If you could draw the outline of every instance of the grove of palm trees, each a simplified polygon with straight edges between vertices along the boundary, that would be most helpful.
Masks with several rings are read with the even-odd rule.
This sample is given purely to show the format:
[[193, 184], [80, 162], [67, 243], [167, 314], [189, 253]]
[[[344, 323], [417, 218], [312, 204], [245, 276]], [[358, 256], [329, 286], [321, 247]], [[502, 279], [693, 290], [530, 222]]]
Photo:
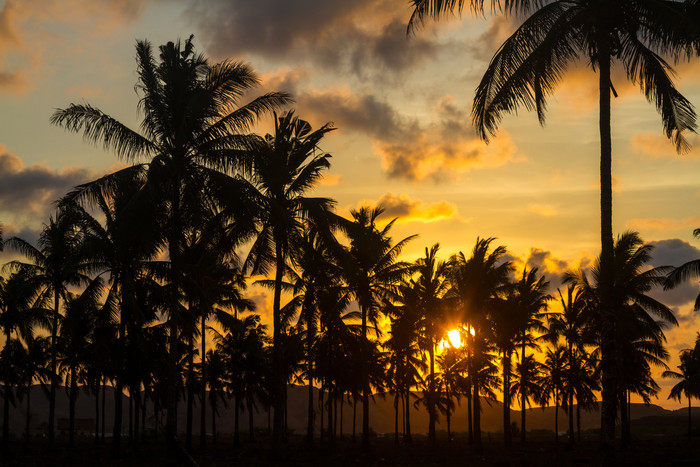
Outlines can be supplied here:
[[[691, 150], [686, 135], [697, 127], [694, 106], [676, 89], [671, 61], [688, 61], [700, 54], [700, 4], [693, 0], [588, 1], [504, 1], [491, 3], [494, 12], [519, 24], [495, 54], [477, 88], [471, 113], [478, 137], [489, 142], [506, 114], [528, 108], [544, 123], [547, 99], [580, 57], [599, 79], [600, 249], [594, 260], [556, 275], [522, 260], [490, 232], [460, 240], [462, 246], [450, 251], [444, 243], [424, 244], [418, 231], [406, 236], [396, 232], [403, 218], [389, 206], [362, 202], [348, 209], [318, 191], [336, 159], [324, 149], [332, 135], [344, 131], [332, 114], [316, 129], [296, 108], [302, 97], [265, 87], [269, 82], [244, 61], [213, 60], [197, 50], [193, 36], [156, 47], [146, 40], [137, 41], [134, 89], [138, 97], [138, 126], [130, 126], [86, 101], [54, 110], [49, 123], [88, 144], [98, 157], [116, 156], [113, 169], [67, 191], [53, 202], [36, 242], [0, 230], [0, 248], [12, 259], [0, 268], [0, 393], [4, 401], [0, 465], [234, 465], [301, 464], [617, 465], [627, 459], [645, 466], [665, 461], [697, 461], [698, 420], [692, 406], [700, 396], [700, 335], [676, 356], [667, 336], [688, 321], [661, 295], [700, 278], [700, 258], [678, 266], [654, 266], [655, 246], [634, 229], [613, 232], [612, 148], [611, 67], [618, 63], [660, 113], [664, 132], [680, 153]], [[463, 11], [482, 14], [485, 2], [412, 0], [407, 42], [420, 36], [432, 21]], [[683, 424], [659, 434], [657, 420], [636, 416], [662, 399], [677, 400], [685, 408], [662, 419]], [[660, 378], [674, 380], [670, 393], [663, 391]]]

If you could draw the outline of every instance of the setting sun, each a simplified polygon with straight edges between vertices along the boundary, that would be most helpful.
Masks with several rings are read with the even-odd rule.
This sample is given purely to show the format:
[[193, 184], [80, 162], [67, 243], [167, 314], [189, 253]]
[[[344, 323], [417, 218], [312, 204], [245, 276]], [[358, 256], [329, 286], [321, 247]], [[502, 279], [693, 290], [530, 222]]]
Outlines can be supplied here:
[[453, 329], [449, 331], [448, 330], [447, 336], [448, 334], [448, 340], [450, 345], [455, 348], [458, 348], [462, 346], [462, 341], [460, 333], [461, 332], [457, 329]]

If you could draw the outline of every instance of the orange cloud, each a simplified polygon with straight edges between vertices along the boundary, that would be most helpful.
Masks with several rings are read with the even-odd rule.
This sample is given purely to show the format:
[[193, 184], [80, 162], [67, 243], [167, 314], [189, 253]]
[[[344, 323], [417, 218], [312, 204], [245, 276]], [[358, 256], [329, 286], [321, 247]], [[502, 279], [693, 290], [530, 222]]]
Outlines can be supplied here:
[[380, 206], [384, 208], [384, 212], [380, 218], [388, 221], [397, 217], [397, 223], [417, 222], [429, 223], [458, 217], [458, 210], [455, 204], [443, 200], [433, 203], [427, 204], [419, 200], [414, 199], [406, 195], [397, 195], [390, 192], [384, 194], [377, 200], [362, 200], [358, 202], [357, 207], [364, 206]]
[[[630, 147], [637, 153], [654, 157], [679, 157], [672, 142], [661, 133], [652, 132], [636, 133], [630, 140]], [[690, 133], [685, 136], [691, 146], [691, 151], [687, 154], [683, 154], [682, 157], [691, 157], [695, 158], [700, 157], [700, 137], [696, 134]]]
[[342, 175], [338, 174], [325, 173], [318, 183], [321, 186], [335, 186], [341, 183], [343, 179]]
[[544, 217], [549, 217], [556, 216], [558, 213], [555, 208], [551, 205], [533, 204], [529, 204], [527, 207], [528, 211]]
[[700, 228], [700, 217], [691, 217], [683, 219], [661, 218], [641, 218], [631, 219], [626, 222], [626, 227], [630, 229], [637, 230], [670, 231], [668, 230], [691, 230], [695, 228]]

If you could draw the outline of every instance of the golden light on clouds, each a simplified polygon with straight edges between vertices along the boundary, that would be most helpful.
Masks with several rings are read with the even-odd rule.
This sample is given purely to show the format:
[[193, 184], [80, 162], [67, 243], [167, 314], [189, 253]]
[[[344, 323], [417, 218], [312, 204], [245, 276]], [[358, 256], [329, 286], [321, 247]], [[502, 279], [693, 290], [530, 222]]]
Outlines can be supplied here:
[[[632, 136], [630, 143], [631, 148], [637, 153], [653, 157], [679, 157], [672, 142], [661, 133], [649, 131], [648, 132], [638, 133]], [[688, 154], [683, 154], [682, 157], [700, 157], [700, 139], [697, 134], [689, 134], [685, 135], [692, 148]]]
[[625, 224], [627, 228], [635, 230], [651, 230], [658, 231], [691, 230], [700, 227], [700, 217], [689, 217], [684, 219], [662, 218], [639, 218], [629, 219]]
[[384, 194], [377, 200], [362, 200], [358, 202], [357, 207], [364, 206], [381, 206], [384, 208], [383, 219], [387, 221], [397, 217], [397, 223], [414, 222], [430, 223], [458, 217], [458, 212], [456, 204], [443, 200], [432, 203], [425, 203], [420, 200], [411, 198], [410, 196], [404, 194], [398, 195], [390, 192]]
[[551, 205], [547, 204], [529, 204], [527, 207], [528, 211], [541, 216], [546, 217], [552, 217], [558, 214], [557, 210]]

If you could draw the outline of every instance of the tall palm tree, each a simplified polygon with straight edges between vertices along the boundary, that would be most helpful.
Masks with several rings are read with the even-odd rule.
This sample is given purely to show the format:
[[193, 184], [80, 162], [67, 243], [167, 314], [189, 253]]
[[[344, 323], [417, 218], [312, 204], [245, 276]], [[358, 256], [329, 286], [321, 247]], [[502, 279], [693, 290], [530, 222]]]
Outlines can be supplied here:
[[328, 198], [310, 197], [306, 194], [320, 179], [330, 164], [330, 154], [317, 153], [319, 141], [333, 129], [329, 123], [314, 131], [309, 123], [297, 117], [291, 111], [279, 116], [275, 115], [275, 135], [268, 134], [252, 155], [253, 174], [247, 185], [250, 198], [256, 207], [259, 224], [259, 231], [251, 249], [246, 264], [251, 272], [266, 274], [271, 266], [275, 267], [275, 283], [273, 301], [273, 394], [274, 419], [273, 424], [273, 438], [276, 444], [281, 439], [283, 422], [282, 397], [284, 390], [282, 359], [280, 348], [282, 339], [281, 304], [282, 281], [286, 263], [289, 257], [294, 238], [302, 233], [304, 219], [313, 219], [319, 224], [328, 224], [327, 218], [334, 203]]
[[[661, 115], [665, 135], [674, 142], [677, 152], [685, 152], [689, 146], [683, 135], [683, 131], [695, 131], [696, 114], [692, 105], [676, 88], [673, 82], [673, 68], [661, 57], [690, 58], [700, 54], [700, 4], [692, 0], [676, 1], [640, 0], [636, 1], [546, 0], [540, 1], [506, 0], [491, 4], [507, 14], [522, 15], [526, 18], [495, 54], [476, 92], [472, 114], [478, 132], [485, 141], [494, 134], [504, 114], [515, 112], [520, 105], [529, 110], [536, 110], [541, 124], [545, 122], [546, 100], [563, 76], [566, 69], [581, 55], [599, 75], [601, 214], [601, 271], [602, 275], [601, 306], [605, 321], [601, 364], [603, 373], [601, 440], [606, 452], [611, 453], [615, 436], [616, 396], [614, 341], [612, 321], [613, 307], [610, 287], [613, 275], [612, 189], [611, 94], [618, 96], [611, 82], [611, 66], [614, 61], [622, 64], [630, 81], [639, 85], [648, 100], [654, 103]], [[437, 19], [449, 12], [460, 11], [467, 5], [477, 11], [482, 11], [484, 0], [413, 0], [414, 12], [409, 25], [409, 30], [431, 17]]]
[[485, 354], [492, 331], [491, 316], [500, 301], [511, 287], [509, 277], [514, 268], [512, 263], [504, 258], [507, 252], [505, 246], [498, 246], [491, 251], [491, 244], [495, 238], [477, 238], [475, 245], [469, 258], [462, 252], [452, 257], [450, 261], [451, 265], [449, 274], [451, 287], [448, 296], [457, 300], [460, 314], [460, 321], [469, 332], [467, 345], [470, 353], [468, 357], [470, 378], [472, 385], [474, 442], [475, 440], [477, 451], [482, 451], [480, 420], [480, 394], [485, 388], [480, 387], [480, 375], [489, 360]]
[[[521, 363], [526, 357], [526, 347], [537, 347], [532, 331], [538, 332], [540, 336], [545, 334], [547, 330], [543, 324], [543, 320], [547, 315], [548, 303], [552, 298], [547, 292], [549, 285], [544, 276], [537, 276], [538, 269], [534, 268], [528, 271], [526, 267], [520, 280], [514, 284], [515, 307], [518, 311], [516, 321], [519, 329], [520, 357]], [[521, 441], [526, 442], [526, 410], [521, 410]], [[521, 407], [525, 406], [528, 385], [521, 385]]]
[[76, 210], [69, 208], [59, 210], [55, 217], [52, 216], [44, 227], [38, 241], [38, 248], [18, 237], [12, 237], [6, 241], [6, 245], [27, 257], [30, 262], [12, 261], [8, 264], [10, 268], [21, 271], [33, 277], [39, 288], [39, 295], [53, 300], [53, 305], [51, 321], [51, 384], [49, 400], [48, 440], [50, 448], [54, 445], [55, 396], [58, 383], [57, 364], [58, 353], [57, 338], [61, 299], [66, 300], [69, 286], [86, 284], [90, 281], [87, 275], [92, 269], [90, 265], [80, 253], [84, 236], [80, 224], [80, 215]]
[[668, 399], [675, 399], [680, 402], [683, 393], [688, 400], [688, 441], [691, 442], [692, 430], [691, 401], [692, 397], [700, 398], [700, 334], [694, 348], [682, 350], [680, 354], [680, 365], [677, 367], [679, 371], [667, 370], [663, 372], [662, 377], [681, 380], [671, 389]]
[[360, 357], [363, 367], [363, 386], [362, 391], [363, 413], [363, 433], [362, 442], [365, 449], [369, 448], [369, 410], [370, 378], [369, 373], [371, 344], [368, 339], [368, 324], [377, 330], [382, 300], [392, 296], [397, 284], [412, 271], [412, 266], [406, 262], [398, 261], [398, 257], [406, 244], [416, 236], [410, 236], [394, 244], [388, 234], [396, 219], [392, 220], [380, 229], [377, 224], [378, 218], [383, 212], [383, 207], [372, 208], [364, 207], [351, 211], [353, 220], [341, 226], [350, 240], [350, 246], [343, 259], [343, 274], [347, 284], [358, 303], [361, 315], [361, 326], [360, 335], [362, 351]]
[[[555, 441], [558, 445], [559, 435], [559, 408], [565, 396], [564, 392], [565, 386], [565, 377], [568, 365], [566, 348], [561, 346], [557, 346], [553, 348], [548, 347], [545, 352], [545, 357], [544, 361], [541, 365], [542, 372], [538, 384], [541, 388], [538, 403], [545, 406], [553, 399], [555, 407], [555, 425], [554, 429], [555, 437]], [[572, 411], [569, 409], [570, 429], [573, 434], [573, 420]]]
[[[679, 325], [671, 309], [647, 294], [653, 287], [662, 286], [670, 267], [649, 268], [653, 246], [644, 243], [637, 232], [625, 232], [617, 238], [613, 249], [612, 266], [612, 281], [609, 285], [610, 304], [614, 313], [610, 323], [603, 310], [601, 287], [605, 280], [602, 263], [602, 254], [596, 261], [591, 271], [592, 282], [583, 271], [568, 271], [565, 276], [565, 282], [571, 283], [580, 288], [594, 313], [592, 324], [595, 330], [601, 355], [601, 371], [606, 371], [602, 361], [608, 324], [612, 327], [613, 340], [616, 357], [613, 369], [616, 382], [615, 398], [622, 406], [623, 414], [627, 414], [626, 391], [633, 387], [636, 378], [645, 379], [649, 364], [664, 367], [667, 355], [663, 330], [668, 325]], [[627, 445], [629, 438], [628, 425], [623, 425], [623, 444]], [[631, 368], [636, 368], [639, 372], [630, 374]], [[646, 387], [653, 391], [653, 385]], [[647, 391], [643, 388], [642, 395]]]
[[259, 80], [253, 70], [245, 63], [226, 61], [211, 65], [204, 56], [195, 52], [192, 37], [183, 42], [170, 42], [160, 47], [160, 60], [155, 60], [150, 42], [138, 40], [136, 48], [138, 81], [135, 87], [141, 96], [139, 108], [143, 115], [140, 132], [134, 131], [103, 112], [87, 104], [73, 104], [66, 109], [55, 111], [50, 121], [72, 132], [82, 133], [88, 141], [102, 144], [127, 162], [147, 160], [77, 188], [76, 198], [88, 197], [97, 190], [110, 192], [115, 175], [126, 172], [144, 174], [146, 181], [144, 189], [151, 193], [159, 211], [170, 261], [170, 280], [171, 284], [169, 338], [169, 362], [166, 436], [170, 452], [175, 453], [178, 448], [176, 441], [177, 415], [177, 365], [178, 325], [177, 313], [180, 287], [182, 237], [186, 214], [200, 209], [205, 198], [218, 204], [227, 204], [226, 199], [239, 201], [240, 197], [227, 197], [234, 180], [231, 176], [235, 169], [250, 169], [249, 150], [259, 138], [245, 134], [260, 116], [289, 103], [290, 97], [282, 93], [268, 93], [238, 107], [245, 93], [258, 84]]
[[434, 446], [436, 441], [435, 426], [437, 418], [436, 407], [436, 387], [435, 354], [438, 343], [445, 330], [443, 325], [445, 312], [444, 296], [449, 286], [447, 275], [448, 263], [436, 259], [440, 244], [435, 244], [429, 249], [425, 247], [425, 255], [414, 262], [415, 276], [410, 282], [410, 286], [418, 292], [418, 306], [419, 320], [417, 324], [422, 348], [427, 349], [429, 357], [428, 391], [427, 395], [429, 418], [429, 440]]

